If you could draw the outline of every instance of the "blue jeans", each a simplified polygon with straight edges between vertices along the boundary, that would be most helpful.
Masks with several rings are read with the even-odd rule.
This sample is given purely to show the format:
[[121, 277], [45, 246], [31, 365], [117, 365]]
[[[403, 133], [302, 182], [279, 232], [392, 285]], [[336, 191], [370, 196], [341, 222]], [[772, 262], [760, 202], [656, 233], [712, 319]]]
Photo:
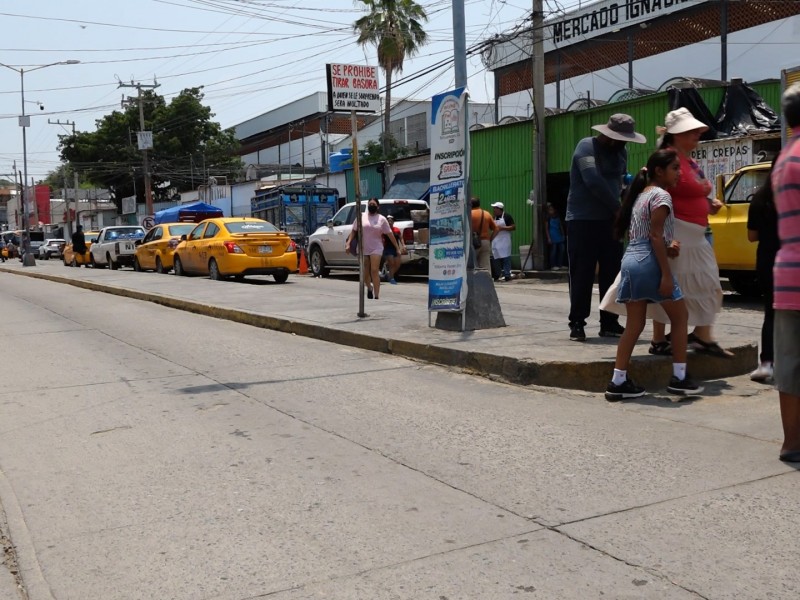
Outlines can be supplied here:
[[511, 278], [511, 257], [510, 256], [506, 257], [497, 259], [500, 264], [502, 271], [503, 276], [506, 278]]
[[550, 267], [560, 267], [564, 266], [565, 242], [555, 242], [550, 244]]

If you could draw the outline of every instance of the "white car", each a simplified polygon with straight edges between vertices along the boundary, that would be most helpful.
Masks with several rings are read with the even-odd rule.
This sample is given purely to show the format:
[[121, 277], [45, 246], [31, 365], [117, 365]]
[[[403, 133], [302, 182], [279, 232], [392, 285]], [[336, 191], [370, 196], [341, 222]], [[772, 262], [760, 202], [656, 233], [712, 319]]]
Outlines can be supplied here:
[[[345, 243], [356, 217], [356, 203], [352, 202], [345, 205], [323, 226], [317, 229], [308, 239], [308, 253], [309, 269], [315, 276], [326, 277], [331, 269], [358, 270], [358, 258], [345, 252]], [[420, 235], [420, 231], [428, 227], [426, 216], [415, 221], [412, 216], [428, 215], [428, 205], [424, 200], [410, 199], [379, 199], [379, 212], [385, 216], [393, 215], [395, 219], [394, 226], [399, 229], [408, 254], [401, 256], [402, 265], [400, 269], [409, 270], [414, 268], [427, 274], [428, 245], [425, 235]], [[363, 200], [361, 204], [362, 212], [366, 211], [367, 200]], [[384, 279], [386, 274], [382, 272]]]
[[66, 239], [60, 239], [55, 238], [44, 241], [46, 242], [38, 248], [38, 258], [41, 259], [47, 260], [54, 257], [60, 257], [62, 247], [66, 244]]
[[117, 269], [121, 264], [133, 267], [137, 242], [141, 241], [145, 235], [145, 230], [140, 226], [110, 226], [102, 229], [95, 240], [91, 240], [90, 252], [92, 264], [95, 268], [102, 268], [107, 267], [113, 270]]

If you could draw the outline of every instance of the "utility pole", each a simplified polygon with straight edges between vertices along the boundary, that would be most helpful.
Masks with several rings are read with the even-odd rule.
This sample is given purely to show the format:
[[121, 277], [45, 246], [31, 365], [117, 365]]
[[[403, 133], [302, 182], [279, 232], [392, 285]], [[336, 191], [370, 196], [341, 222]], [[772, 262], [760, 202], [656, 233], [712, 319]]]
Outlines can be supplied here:
[[152, 135], [150, 138], [149, 144], [144, 141], [145, 135], [144, 103], [143, 90], [145, 89], [154, 90], [161, 86], [155, 80], [153, 84], [148, 84], [134, 83], [133, 81], [129, 84], [119, 83], [117, 88], [137, 88], [138, 94], [136, 98], [123, 99], [122, 106], [131, 105], [138, 103], [140, 121], [139, 146], [143, 154], [144, 181], [145, 185], [146, 216], [150, 216], [154, 215], [150, 169], [149, 167], [148, 148], [152, 148]]
[[[69, 211], [69, 203], [66, 190], [66, 171], [64, 175], [65, 183], [65, 203], [67, 228], [68, 232], [65, 237], [69, 238], [75, 230], [73, 226], [71, 215]], [[78, 208], [78, 186], [79, 188], [78, 174], [77, 170], [73, 167], [74, 187], [74, 195], [75, 209], [74, 213], [77, 220]], [[48, 124], [63, 126], [71, 126], [73, 139], [76, 134], [76, 123], [73, 121], [65, 121], [48, 119]]]
[[534, 204], [533, 227], [534, 269], [545, 269], [545, 244], [543, 222], [544, 208], [546, 204], [546, 172], [545, 113], [544, 93], [545, 79], [544, 44], [544, 23], [543, 0], [533, 0], [532, 13], [532, 94], [534, 114], [535, 136], [533, 148], [533, 163], [534, 187], [532, 193]]

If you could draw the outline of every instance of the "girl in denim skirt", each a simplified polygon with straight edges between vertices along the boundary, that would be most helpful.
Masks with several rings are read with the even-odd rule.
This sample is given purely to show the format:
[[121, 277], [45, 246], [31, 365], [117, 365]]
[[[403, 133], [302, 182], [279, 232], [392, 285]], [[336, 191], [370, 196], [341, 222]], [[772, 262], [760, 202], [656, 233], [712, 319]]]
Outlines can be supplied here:
[[667, 149], [655, 151], [648, 160], [647, 166], [638, 173], [626, 192], [614, 232], [621, 240], [627, 233], [628, 243], [622, 260], [616, 302], [625, 305], [627, 320], [624, 332], [619, 340], [613, 376], [604, 397], [611, 402], [645, 395], [645, 388], [636, 385], [627, 375], [631, 354], [645, 326], [648, 304], [657, 303], [661, 305], [669, 317], [672, 326], [673, 374], [666, 390], [676, 394], [698, 394], [703, 390], [688, 377], [686, 368], [688, 315], [682, 292], [670, 270], [669, 258], [679, 255], [679, 243], [673, 238], [674, 224], [672, 201], [667, 190], [676, 185], [680, 177], [680, 163], [676, 150]]

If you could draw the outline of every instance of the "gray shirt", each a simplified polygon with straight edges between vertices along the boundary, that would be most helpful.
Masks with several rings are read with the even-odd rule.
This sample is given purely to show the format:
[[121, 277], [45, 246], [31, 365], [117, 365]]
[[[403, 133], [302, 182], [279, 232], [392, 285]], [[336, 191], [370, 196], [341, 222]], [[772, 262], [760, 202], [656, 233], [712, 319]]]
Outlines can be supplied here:
[[600, 142], [593, 136], [581, 140], [576, 147], [572, 160], [570, 174], [570, 188], [567, 201], [566, 221], [585, 220], [592, 221], [613, 220], [620, 205], [620, 196], [623, 176], [627, 168], [627, 150], [623, 147], [618, 150], [613, 150]]

